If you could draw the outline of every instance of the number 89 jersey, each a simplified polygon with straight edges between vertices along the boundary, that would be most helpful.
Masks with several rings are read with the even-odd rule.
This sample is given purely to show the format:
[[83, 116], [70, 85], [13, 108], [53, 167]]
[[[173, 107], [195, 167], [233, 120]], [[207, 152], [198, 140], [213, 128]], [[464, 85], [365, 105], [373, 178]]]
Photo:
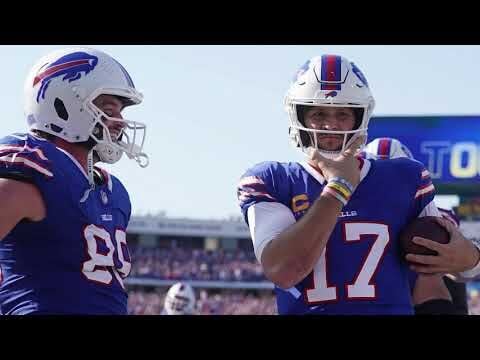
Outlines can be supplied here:
[[0, 243], [0, 313], [5, 314], [127, 314], [127, 296], [122, 279], [129, 275], [131, 266], [125, 231], [130, 217], [131, 207], [128, 194], [122, 184], [114, 177], [102, 170], [103, 184], [95, 187], [84, 202], [80, 201], [89, 187], [85, 172], [71, 155], [47, 141], [28, 134], [16, 134], [0, 139], [0, 177], [24, 179], [33, 183], [39, 190], [46, 206], [46, 218], [38, 222], [22, 220]]
[[[433, 204], [434, 188], [428, 173], [421, 163], [408, 159], [373, 161], [361, 160], [361, 181], [348, 203], [342, 210], [324, 251], [310, 274], [292, 288], [286, 289], [275, 286], [278, 314], [413, 314], [408, 281], [408, 267], [399, 254], [398, 236], [402, 228], [416, 217], [435, 214], [435, 208]], [[238, 196], [245, 220], [248, 224], [248, 208], [262, 202], [273, 202], [283, 204], [292, 214], [291, 224], [299, 220], [319, 196], [325, 183], [323, 177], [308, 164], [264, 162], [247, 171], [240, 181]], [[261, 228], [260, 216], [253, 226]]]

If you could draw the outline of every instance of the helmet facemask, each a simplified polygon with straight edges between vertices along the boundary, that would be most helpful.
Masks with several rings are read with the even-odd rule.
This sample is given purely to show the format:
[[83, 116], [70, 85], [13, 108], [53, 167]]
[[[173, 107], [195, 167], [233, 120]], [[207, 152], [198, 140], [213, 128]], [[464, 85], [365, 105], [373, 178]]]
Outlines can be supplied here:
[[[290, 117], [290, 128], [289, 128], [291, 139], [297, 147], [300, 147], [303, 152], [308, 155], [315, 150], [319, 151], [322, 156], [329, 158], [334, 158], [341, 154], [351, 143], [360, 136], [367, 137], [368, 125], [368, 120], [366, 115], [367, 111], [363, 106], [357, 105], [335, 104], [329, 105], [323, 104], [317, 106], [328, 107], [333, 107], [352, 108], [355, 116], [355, 121], [353, 129], [345, 131], [341, 130], [324, 130], [308, 128], [305, 124], [304, 116], [306, 112], [311, 105], [296, 104], [292, 104], [293, 109], [289, 111]], [[323, 149], [319, 143], [317, 134], [334, 135], [342, 135], [343, 139], [341, 147], [336, 150], [331, 150]], [[365, 145], [365, 139], [363, 145]]]
[[[87, 112], [92, 115], [95, 120], [92, 130], [91, 136], [97, 143], [94, 149], [99, 157], [100, 161], [112, 164], [118, 161], [124, 152], [130, 159], [134, 159], [142, 167], [148, 166], [148, 156], [142, 151], [144, 144], [146, 133], [146, 124], [139, 122], [110, 116], [94, 104], [94, 100], [101, 95], [112, 95], [122, 97], [126, 94], [116, 89], [99, 89], [93, 93], [85, 102], [84, 106]], [[111, 122], [117, 122], [121, 123], [121, 130], [116, 134], [112, 134], [109, 128], [106, 124], [106, 121]], [[126, 106], [136, 104], [142, 101], [140, 93], [134, 98], [130, 93]]]
[[173, 297], [167, 297], [165, 301], [166, 301], [166, 307], [168, 310], [170, 314], [179, 315], [188, 315], [192, 314], [193, 310], [192, 306], [191, 305], [191, 299], [177, 294]]

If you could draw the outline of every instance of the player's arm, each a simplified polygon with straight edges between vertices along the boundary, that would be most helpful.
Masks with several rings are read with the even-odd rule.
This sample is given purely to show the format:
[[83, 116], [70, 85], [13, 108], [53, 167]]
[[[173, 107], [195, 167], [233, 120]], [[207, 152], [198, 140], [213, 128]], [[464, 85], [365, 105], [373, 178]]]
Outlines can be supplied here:
[[[342, 204], [334, 198], [328, 195], [321, 195], [313, 204], [305, 215], [296, 223], [289, 209], [281, 204], [276, 204], [284, 207], [284, 211], [279, 208], [274, 211], [268, 211], [267, 207], [273, 208], [275, 203], [263, 203], [249, 209], [249, 224], [255, 224], [252, 230], [252, 238], [256, 244], [266, 244], [261, 252], [257, 252], [266, 277], [280, 287], [288, 288], [293, 286], [309, 274], [320, 257], [336, 224], [338, 216], [342, 208]], [[272, 234], [290, 223], [291, 224], [272, 239]]]
[[[328, 184], [322, 193], [300, 220], [287, 227], [270, 241], [265, 246], [260, 256], [260, 260], [265, 274], [271, 281], [283, 288], [290, 288], [306, 277], [312, 270], [320, 257], [337, 222], [338, 216], [343, 208], [344, 204], [330, 192], [326, 191]], [[311, 159], [317, 163], [325, 178], [329, 181], [334, 178], [340, 178], [347, 181], [351, 186], [356, 187], [360, 180], [360, 171], [358, 165], [358, 160], [353, 156], [364, 139], [360, 137], [349, 146], [340, 157], [334, 160], [326, 159], [316, 152]], [[269, 220], [262, 221], [267, 228], [270, 223], [276, 223], [280, 217], [270, 216]], [[257, 220], [256, 226], [263, 226]], [[260, 229], [258, 233], [265, 233]]]
[[2, 200], [2, 206], [0, 212], [0, 241], [22, 220], [25, 219], [33, 221], [40, 221], [45, 217], [46, 213], [45, 205], [42, 197], [37, 187], [27, 182], [15, 180], [7, 178], [0, 178], [0, 197]]

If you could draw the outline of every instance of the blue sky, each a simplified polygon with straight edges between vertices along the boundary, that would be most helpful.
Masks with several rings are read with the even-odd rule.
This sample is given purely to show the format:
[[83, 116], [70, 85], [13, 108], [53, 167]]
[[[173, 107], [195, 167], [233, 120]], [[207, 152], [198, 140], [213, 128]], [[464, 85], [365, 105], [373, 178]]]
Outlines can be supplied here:
[[[237, 180], [248, 167], [265, 160], [289, 161], [302, 159], [301, 153], [290, 145], [287, 137], [288, 120], [283, 108], [283, 98], [293, 74], [308, 58], [326, 53], [343, 55], [356, 63], [366, 76], [376, 100], [375, 115], [480, 114], [480, 73], [477, 69], [480, 59], [480, 46], [202, 46], [93, 46], [110, 54], [122, 63], [145, 98], [144, 103], [127, 111], [126, 118], [147, 123], [147, 136], [145, 148], [151, 159], [150, 166], [144, 170], [126, 158], [107, 168], [120, 178], [130, 192], [134, 213], [139, 214], [164, 212], [171, 217], [220, 218], [239, 215], [235, 193]], [[3, 134], [27, 130], [23, 112], [23, 81], [29, 69], [39, 57], [64, 46], [0, 46], [0, 64], [4, 70], [0, 94], [3, 104]]]

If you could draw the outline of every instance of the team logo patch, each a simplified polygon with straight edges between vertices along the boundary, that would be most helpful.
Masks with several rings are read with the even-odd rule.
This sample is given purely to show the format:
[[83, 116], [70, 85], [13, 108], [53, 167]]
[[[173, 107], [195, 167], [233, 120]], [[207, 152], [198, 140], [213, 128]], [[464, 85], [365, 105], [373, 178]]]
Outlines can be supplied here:
[[291, 206], [293, 213], [297, 213], [301, 211], [307, 210], [310, 206], [309, 200], [307, 194], [301, 194], [293, 197], [291, 201]]

